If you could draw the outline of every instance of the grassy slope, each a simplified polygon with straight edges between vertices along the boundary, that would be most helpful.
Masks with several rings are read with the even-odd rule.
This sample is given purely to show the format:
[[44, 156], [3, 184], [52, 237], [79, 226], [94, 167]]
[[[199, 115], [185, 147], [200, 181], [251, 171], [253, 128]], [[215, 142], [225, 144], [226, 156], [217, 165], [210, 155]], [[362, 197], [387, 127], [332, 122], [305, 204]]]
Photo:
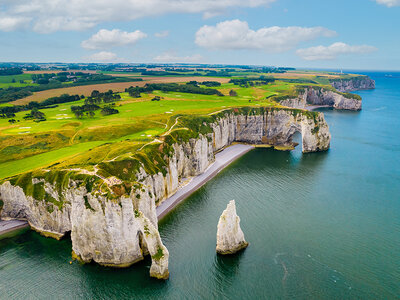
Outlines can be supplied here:
[[[30, 120], [26, 121], [22, 119], [26, 112], [17, 113], [16, 118], [19, 122], [13, 125], [9, 124], [7, 119], [0, 119], [0, 179], [31, 170], [48, 166], [57, 162], [70, 163], [80, 161], [90, 162], [94, 153], [103, 153], [105, 148], [110, 153], [110, 157], [105, 154], [97, 159], [97, 163], [106, 157], [110, 158], [112, 153], [121, 155], [125, 152], [129, 152], [139, 144], [149, 142], [164, 132], [174, 123], [176, 115], [202, 115], [232, 107], [258, 106], [263, 107], [269, 107], [280, 106], [267, 97], [284, 95], [293, 92], [297, 84], [279, 81], [272, 84], [248, 88], [239, 87], [229, 83], [222, 84], [219, 90], [224, 93], [225, 97], [179, 93], [165, 93], [157, 91], [151, 94], [142, 94], [141, 98], [132, 98], [126, 93], [121, 93], [122, 100], [116, 103], [116, 107], [121, 113], [104, 117], [97, 112], [94, 118], [88, 118], [76, 119], [70, 110], [70, 106], [83, 104], [83, 100], [72, 103], [62, 104], [55, 108], [41, 110], [46, 114], [47, 121], [36, 123]], [[237, 91], [238, 97], [227, 96], [231, 88]], [[156, 95], [162, 97], [162, 101], [150, 101]], [[50, 141], [46, 139], [45, 135], [49, 135]], [[202, 80], [213, 80], [208, 77]], [[61, 138], [57, 140], [58, 135], [62, 134]]]

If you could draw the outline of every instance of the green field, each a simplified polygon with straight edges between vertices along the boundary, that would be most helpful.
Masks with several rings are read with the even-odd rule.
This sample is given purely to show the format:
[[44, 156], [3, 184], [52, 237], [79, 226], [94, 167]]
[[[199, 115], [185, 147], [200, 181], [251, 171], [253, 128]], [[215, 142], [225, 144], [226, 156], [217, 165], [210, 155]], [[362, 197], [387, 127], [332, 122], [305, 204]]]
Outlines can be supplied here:
[[[36, 84], [32, 83], [32, 75], [30, 74], [21, 74], [17, 75], [14, 75], [0, 76], [0, 88], [16, 87], [33, 86], [38, 86], [38, 84]], [[21, 81], [25, 81], [23, 83], [19, 82]], [[14, 80], [15, 82], [12, 81]]]
[[[216, 88], [225, 96], [207, 95], [177, 92], [162, 92], [158, 90], [151, 92], [141, 93], [141, 98], [131, 98], [128, 93], [120, 93], [121, 99], [115, 102], [114, 107], [119, 113], [103, 117], [97, 109], [92, 117], [84, 116], [78, 119], [71, 110], [71, 106], [84, 105], [85, 99], [73, 102], [60, 104], [50, 108], [40, 109], [45, 115], [46, 121], [38, 122], [22, 118], [30, 111], [19, 111], [13, 119], [17, 121], [12, 125], [7, 118], [0, 119], [0, 179], [57, 163], [65, 165], [69, 163], [87, 165], [92, 158], [86, 155], [96, 153], [103, 153], [101, 157], [97, 157], [97, 164], [107, 157], [112, 160], [113, 155], [124, 156], [125, 147], [137, 148], [156, 140], [176, 124], [177, 116], [203, 116], [230, 108], [237, 107], [281, 107], [278, 103], [273, 100], [275, 96], [279, 97], [296, 93], [296, 87], [304, 85], [281, 79], [269, 84], [249, 86], [241, 86], [230, 83], [223, 84]], [[29, 78], [28, 74], [12, 76], [2, 76], [3, 84], [14, 77]], [[321, 85], [328, 79], [314, 75], [308, 78], [322, 83], [309, 85]], [[236, 92], [238, 96], [228, 96], [231, 89]], [[160, 97], [160, 101], [151, 101], [156, 96]], [[211, 77], [204, 77], [204, 81], [212, 81]], [[108, 154], [104, 154], [104, 148], [108, 150]]]

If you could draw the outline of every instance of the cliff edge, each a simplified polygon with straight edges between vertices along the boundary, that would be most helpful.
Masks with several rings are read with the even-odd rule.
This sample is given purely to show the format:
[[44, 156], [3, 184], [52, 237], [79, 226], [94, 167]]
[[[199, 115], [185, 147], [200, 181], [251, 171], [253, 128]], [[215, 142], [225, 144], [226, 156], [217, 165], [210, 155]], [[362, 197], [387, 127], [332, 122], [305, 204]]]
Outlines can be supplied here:
[[330, 81], [331, 85], [337, 90], [341, 92], [349, 92], [359, 90], [375, 89], [375, 81], [370, 78], [367, 76], [357, 76], [355, 77], [346, 78], [330, 79]]
[[[286, 108], [256, 107], [244, 107], [225, 110], [205, 116], [175, 116], [175, 122], [168, 132], [155, 140], [138, 148], [137, 144], [132, 144], [133, 149], [123, 148], [123, 152], [106, 161], [94, 161], [90, 164], [72, 165], [65, 164], [21, 174], [4, 180], [0, 186], [0, 198], [2, 202], [1, 218], [27, 219], [32, 228], [44, 235], [58, 239], [71, 231], [73, 256], [85, 262], [94, 261], [102, 265], [118, 267], [127, 267], [138, 261], [143, 259], [144, 255], [150, 254], [152, 259], [150, 275], [162, 279], [168, 278], [168, 251], [162, 242], [158, 230], [156, 206], [176, 192], [183, 179], [203, 173], [214, 160], [215, 153], [235, 142], [283, 147], [293, 147], [293, 135], [299, 131], [302, 136], [302, 152], [326, 151], [329, 147], [331, 138], [327, 124], [322, 113]], [[105, 145], [100, 147], [113, 147]]]

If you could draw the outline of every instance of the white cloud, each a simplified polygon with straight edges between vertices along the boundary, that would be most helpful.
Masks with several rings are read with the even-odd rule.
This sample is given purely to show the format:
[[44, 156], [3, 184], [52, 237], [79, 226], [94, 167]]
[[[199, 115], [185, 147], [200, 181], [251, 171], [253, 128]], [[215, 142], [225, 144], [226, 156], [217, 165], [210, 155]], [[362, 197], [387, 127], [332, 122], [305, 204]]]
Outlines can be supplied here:
[[159, 62], [181, 62], [190, 63], [199, 62], [203, 60], [203, 58], [202, 56], [198, 54], [193, 54], [195, 55], [181, 57], [176, 55], [174, 52], [165, 52], [153, 58], [154, 61]]
[[86, 49], [104, 49], [114, 47], [130, 45], [135, 44], [139, 40], [145, 38], [147, 35], [139, 30], [131, 32], [122, 31], [118, 29], [109, 30], [101, 29], [87, 40], [83, 41], [81, 44], [82, 47]]
[[265, 51], [274, 53], [287, 51], [293, 48], [302, 42], [312, 40], [321, 37], [332, 37], [337, 33], [322, 27], [280, 27], [276, 26], [270, 27], [266, 27], [256, 30], [250, 29], [246, 21], [234, 20], [221, 22], [214, 26], [203, 26], [197, 31], [195, 41], [199, 46], [211, 49], [261, 49]]
[[295, 53], [305, 60], [311, 61], [318, 60], [331, 60], [335, 59], [338, 55], [353, 54], [363, 54], [372, 52], [377, 51], [377, 48], [371, 46], [365, 45], [360, 45], [352, 46], [341, 42], [337, 42], [329, 46], [319, 46], [302, 49], [298, 49]]
[[86, 58], [90, 61], [97, 62], [112, 62], [121, 61], [115, 53], [104, 51], [100, 51], [102, 52], [95, 53], [91, 55], [88, 57]]
[[377, 0], [375, 1], [379, 4], [381, 4], [385, 5], [389, 7], [400, 6], [400, 0]]
[[169, 31], [167, 30], [163, 30], [165, 31], [161, 31], [154, 34], [154, 36], [160, 38], [164, 38], [168, 36], [169, 35]]
[[[23, 0], [0, 0], [2, 14], [10, 18], [25, 18], [30, 20], [30, 28], [35, 31], [43, 33], [48, 33], [58, 31], [85, 30], [103, 22], [116, 21], [127, 21], [146, 17], [171, 13], [200, 13], [207, 17], [221, 13], [230, 8], [235, 7], [256, 7], [265, 6], [277, 0], [249, 0], [247, 1], [237, 0], [132, 0]], [[20, 28], [16, 26], [14, 30]]]
[[0, 31], [7, 31], [5, 32], [13, 31], [20, 28], [24, 27], [28, 24], [30, 20], [28, 18], [18, 17], [14, 17], [0, 16]]

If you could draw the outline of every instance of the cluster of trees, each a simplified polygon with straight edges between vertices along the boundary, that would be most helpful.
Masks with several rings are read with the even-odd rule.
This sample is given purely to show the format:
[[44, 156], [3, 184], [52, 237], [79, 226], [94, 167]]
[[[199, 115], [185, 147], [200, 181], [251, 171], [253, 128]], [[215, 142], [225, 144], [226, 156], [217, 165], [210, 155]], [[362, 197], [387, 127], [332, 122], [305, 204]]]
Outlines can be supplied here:
[[209, 95], [213, 95], [224, 96], [221, 92], [216, 89], [208, 88], [204, 88], [191, 84], [185, 84], [185, 85], [174, 83], [157, 83], [155, 84], [146, 84], [144, 88], [149, 92], [150, 92], [154, 90], [159, 90], [165, 92], [180, 92], [198, 94]]
[[[107, 75], [101, 74], [91, 74], [79, 72], [73, 73], [66, 72], [62, 72], [57, 74], [33, 74], [32, 77], [34, 82], [40, 84], [37, 86], [11, 87], [0, 90], [0, 103], [12, 102], [18, 99], [24, 98], [31, 95], [35, 92], [52, 89], [61, 88], [68, 86], [80, 86], [89, 84], [106, 83], [117, 82], [140, 81], [144, 80], [140, 78], [133, 79], [122, 77], [115, 77]], [[66, 80], [66, 74], [73, 74], [77, 76], [76, 80], [72, 83], [63, 84], [64, 80]], [[67, 79], [70, 80], [71, 78]]]
[[260, 71], [263, 73], [284, 73], [290, 70], [295, 70], [295, 68], [285, 67], [263, 67]]
[[237, 92], [234, 90], [232, 88], [229, 92], [229, 96], [234, 97], [238, 96]]
[[85, 104], [81, 106], [71, 106], [71, 111], [74, 113], [77, 118], [82, 118], [86, 113], [86, 116], [90, 117], [94, 117], [95, 113], [95, 111], [100, 109], [100, 106], [99, 106], [95, 104]]
[[196, 81], [191, 81], [184, 85], [175, 83], [163, 83], [147, 84], [143, 87], [132, 87], [125, 89], [125, 92], [128, 92], [131, 97], [139, 98], [141, 93], [146, 93], [151, 92], [155, 90], [166, 92], [180, 92], [198, 94], [209, 95], [213, 95], [224, 96], [221, 92], [216, 89], [208, 88], [203, 88], [198, 86]]
[[15, 117], [15, 113], [22, 111], [30, 110], [34, 109], [56, 107], [57, 103], [58, 104], [76, 101], [84, 97], [84, 96], [64, 94], [62, 96], [49, 98], [41, 102], [32, 101], [25, 105], [17, 105], [0, 107], [0, 117], [4, 118], [8, 118]]
[[46, 121], [46, 118], [44, 113], [38, 110], [38, 108], [33, 108], [30, 113], [26, 114], [23, 118], [26, 120], [34, 120], [36, 122]]
[[94, 74], [79, 72], [62, 72], [58, 73], [33, 74], [32, 77], [33, 82], [41, 85], [45, 85], [51, 82], [57, 82], [61, 83], [65, 82], [72, 81], [78, 84], [90, 82], [90, 83], [97, 82], [101, 82], [114, 79], [114, 77], [112, 76], [101, 74]]
[[266, 85], [266, 84], [274, 82], [276, 80], [273, 78], [268, 78], [264, 76], [260, 76], [259, 78], [232, 78], [229, 82], [229, 83], [233, 83], [234, 85], [238, 85], [242, 87], [246, 87], [260, 85]]
[[221, 86], [221, 83], [214, 81], [205, 81], [201, 82], [195, 81], [190, 81], [185, 84], [188, 84], [194, 85], [196, 86], [200, 85], [204, 85], [208, 87], [216, 87]]
[[32, 95], [32, 91], [29, 90], [29, 88], [19, 87], [11, 87], [4, 89], [0, 89], [0, 103], [3, 103], [10, 102]]
[[101, 109], [101, 113], [103, 116], [115, 114], [117, 114], [120, 112], [117, 109], [113, 108], [110, 106], [105, 106]]
[[228, 72], [230, 71], [223, 70], [219, 71], [214, 70], [210, 70], [206, 72], [205, 76], [209, 76], [222, 77], [229, 77], [232, 75]]
[[[94, 117], [96, 111], [101, 109], [100, 113], [104, 116], [119, 113], [119, 111], [111, 106], [115, 106], [114, 102], [120, 100], [121, 96], [113, 92], [112, 90], [102, 93], [97, 90], [93, 90], [90, 96], [85, 99], [84, 105], [80, 106], [71, 106], [71, 110], [77, 118], [81, 118], [85, 115], [89, 117]], [[111, 105], [106, 105], [103, 107], [98, 106], [101, 103], [111, 103]]]
[[8, 68], [0, 68], [0, 76], [4, 76], [15, 75], [23, 74], [23, 72], [21, 68], [14, 67], [10, 67]]
[[28, 106], [32, 107], [32, 106], [36, 107], [40, 107], [42, 108], [50, 106], [57, 104], [59, 104], [77, 101], [84, 98], [84, 96], [83, 95], [79, 96], [80, 95], [75, 95], [63, 94], [63, 95], [56, 97], [52, 97], [45, 100], [39, 103], [33, 101], [28, 104]]
[[81, 106], [71, 106], [71, 110], [75, 115], [77, 118], [81, 118], [86, 115], [88, 117], [94, 117], [95, 115], [95, 111], [99, 110], [101, 109], [100, 113], [104, 116], [108, 115], [117, 114], [120, 112], [116, 109], [112, 107], [113, 105], [114, 107], [115, 103], [110, 104], [112, 105], [107, 105], [103, 107], [101, 107], [95, 104], [85, 104]]
[[[179, 73], [178, 72], [164, 71], [157, 71], [149, 70], [145, 70], [141, 72], [141, 75], [158, 76], [174, 75], [176, 76], [183, 75]], [[200, 73], [199, 75], [201, 75]]]
[[4, 118], [3, 119], [7, 118], [11, 118], [15, 117], [15, 113], [11, 112], [5, 112], [0, 114], [0, 118]]
[[203, 82], [199, 84], [204, 85], [208, 87], [216, 87], [221, 86], [221, 83], [220, 82], [212, 81], [203, 81]]
[[120, 95], [115, 93], [111, 90], [108, 91], [104, 93], [100, 93], [99, 91], [95, 90], [93, 90], [90, 96], [85, 99], [85, 104], [98, 104], [102, 102], [105, 103], [109, 103], [117, 101], [121, 99], [121, 97]]

